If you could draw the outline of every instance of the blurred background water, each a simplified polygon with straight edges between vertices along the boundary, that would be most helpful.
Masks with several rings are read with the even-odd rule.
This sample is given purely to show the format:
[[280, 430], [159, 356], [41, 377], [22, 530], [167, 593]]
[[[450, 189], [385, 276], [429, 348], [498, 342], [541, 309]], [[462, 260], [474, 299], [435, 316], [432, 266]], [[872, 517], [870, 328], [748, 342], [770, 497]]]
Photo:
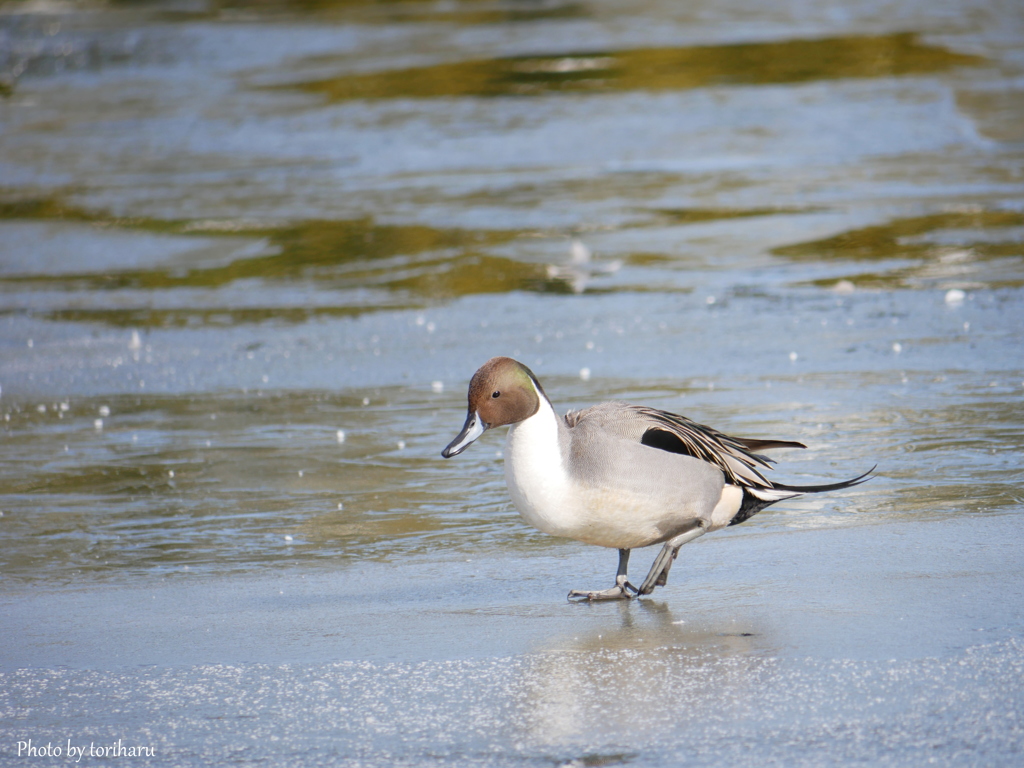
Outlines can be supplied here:
[[[1024, 7], [1010, 0], [808, 2], [535, 0], [231, 2], [29, 2], [0, 4], [0, 759], [16, 759], [18, 741], [129, 742], [156, 747], [149, 764], [248, 763], [565, 765], [770, 764], [1018, 765], [1024, 684], [1024, 490]], [[519, 521], [505, 490], [498, 434], [448, 463], [438, 453], [463, 423], [467, 378], [494, 354], [514, 355], [538, 374], [559, 411], [613, 397], [668, 408], [732, 434], [802, 440], [810, 450], [778, 456], [782, 482], [839, 480], [879, 464], [877, 479], [844, 493], [787, 503], [684, 550], [668, 587], [640, 605], [570, 606], [567, 590], [611, 583], [615, 554], [544, 536]]]

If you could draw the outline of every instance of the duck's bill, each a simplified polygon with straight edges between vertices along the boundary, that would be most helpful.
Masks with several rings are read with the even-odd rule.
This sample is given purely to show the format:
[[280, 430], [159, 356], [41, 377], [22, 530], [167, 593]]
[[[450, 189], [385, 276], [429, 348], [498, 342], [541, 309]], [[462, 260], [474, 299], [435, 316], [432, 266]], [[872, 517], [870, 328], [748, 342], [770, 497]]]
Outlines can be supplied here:
[[443, 450], [441, 454], [444, 458], [448, 458], [458, 455], [463, 451], [485, 431], [487, 427], [476, 412], [470, 412], [464, 425], [461, 431], [449, 445]]

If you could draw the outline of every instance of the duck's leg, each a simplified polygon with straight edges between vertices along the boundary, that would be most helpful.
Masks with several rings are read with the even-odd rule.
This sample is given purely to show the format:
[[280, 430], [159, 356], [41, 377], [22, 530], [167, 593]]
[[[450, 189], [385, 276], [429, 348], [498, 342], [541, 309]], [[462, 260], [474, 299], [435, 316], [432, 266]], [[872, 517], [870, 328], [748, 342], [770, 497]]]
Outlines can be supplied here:
[[616, 578], [616, 586], [600, 591], [572, 590], [568, 595], [568, 600], [600, 600], [631, 599], [638, 590], [627, 579], [627, 568], [630, 553], [630, 549], [618, 549], [619, 560]]
[[649, 595], [656, 586], [664, 586], [667, 582], [667, 576], [681, 546], [699, 537], [705, 533], [708, 523], [699, 519], [693, 528], [673, 538], [666, 542], [656, 558], [647, 576], [637, 591], [637, 595]]

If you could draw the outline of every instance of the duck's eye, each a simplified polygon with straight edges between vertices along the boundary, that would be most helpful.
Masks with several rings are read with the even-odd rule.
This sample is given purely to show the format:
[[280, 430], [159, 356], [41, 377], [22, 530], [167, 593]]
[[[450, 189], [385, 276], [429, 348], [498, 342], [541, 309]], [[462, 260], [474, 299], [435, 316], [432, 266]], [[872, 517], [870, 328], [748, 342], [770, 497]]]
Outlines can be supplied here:
[[500, 395], [500, 391], [497, 391], [497, 390], [493, 392], [491, 396], [493, 398], [498, 398]]

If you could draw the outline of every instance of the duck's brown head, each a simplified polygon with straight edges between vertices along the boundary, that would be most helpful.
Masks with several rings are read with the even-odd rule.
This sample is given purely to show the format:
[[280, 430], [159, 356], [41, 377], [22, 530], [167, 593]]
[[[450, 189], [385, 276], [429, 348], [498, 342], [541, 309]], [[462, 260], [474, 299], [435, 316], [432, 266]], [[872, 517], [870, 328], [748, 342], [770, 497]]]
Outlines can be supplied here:
[[467, 418], [462, 430], [442, 452], [442, 456], [446, 458], [459, 454], [489, 428], [521, 422], [537, 412], [543, 392], [537, 379], [525, 365], [507, 357], [496, 357], [487, 361], [473, 376], [469, 384]]

